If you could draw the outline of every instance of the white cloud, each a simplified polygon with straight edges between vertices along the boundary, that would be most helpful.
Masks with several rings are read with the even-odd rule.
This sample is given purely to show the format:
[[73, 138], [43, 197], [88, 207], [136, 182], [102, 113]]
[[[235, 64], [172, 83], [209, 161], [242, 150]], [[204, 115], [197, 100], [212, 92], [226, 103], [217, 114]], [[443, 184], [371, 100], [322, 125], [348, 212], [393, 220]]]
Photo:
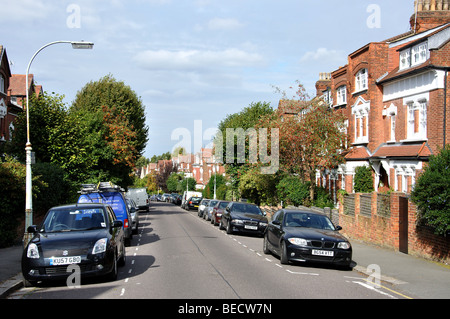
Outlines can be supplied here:
[[40, 0], [3, 0], [1, 4], [2, 18], [3, 22], [11, 21], [16, 22], [23, 22], [38, 19], [42, 19], [48, 17], [55, 7], [44, 3], [44, 1]]
[[332, 50], [325, 48], [318, 48], [318, 49], [314, 51], [309, 51], [307, 52], [300, 58], [300, 62], [314, 61], [323, 60], [344, 60], [345, 59], [345, 55], [343, 51], [336, 50]]
[[186, 70], [197, 71], [220, 67], [250, 67], [260, 65], [264, 62], [264, 58], [260, 54], [246, 52], [239, 49], [228, 49], [220, 51], [215, 51], [207, 50], [203, 51], [197, 50], [189, 50], [171, 51], [165, 50], [151, 51], [153, 50], [144, 51], [135, 55], [134, 60], [140, 67], [148, 69], [165, 70]]
[[244, 26], [242, 25], [244, 24], [240, 23], [237, 19], [233, 19], [213, 18], [215, 19], [211, 19], [208, 23], [208, 28], [212, 30], [231, 30], [238, 29]]

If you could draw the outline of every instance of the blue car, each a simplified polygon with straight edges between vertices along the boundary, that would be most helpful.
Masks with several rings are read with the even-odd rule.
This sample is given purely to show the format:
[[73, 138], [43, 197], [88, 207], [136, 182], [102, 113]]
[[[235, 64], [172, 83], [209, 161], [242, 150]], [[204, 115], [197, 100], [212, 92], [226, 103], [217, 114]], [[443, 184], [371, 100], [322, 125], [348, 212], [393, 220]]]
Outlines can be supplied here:
[[132, 217], [125, 199], [123, 191], [120, 187], [109, 182], [102, 182], [97, 185], [93, 184], [82, 184], [81, 194], [78, 200], [78, 203], [103, 203], [111, 206], [118, 220], [122, 220], [126, 246], [129, 246], [132, 238]]

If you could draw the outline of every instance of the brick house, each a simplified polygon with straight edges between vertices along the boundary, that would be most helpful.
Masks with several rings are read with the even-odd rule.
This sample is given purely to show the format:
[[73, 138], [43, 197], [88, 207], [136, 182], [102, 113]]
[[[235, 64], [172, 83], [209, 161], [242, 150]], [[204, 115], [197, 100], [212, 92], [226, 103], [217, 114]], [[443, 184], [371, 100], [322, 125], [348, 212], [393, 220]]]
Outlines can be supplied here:
[[[9, 62], [5, 48], [0, 44], [0, 142], [9, 141], [12, 137], [12, 133], [14, 129], [14, 123], [19, 114], [26, 109], [26, 75], [11, 74]], [[42, 86], [36, 85], [35, 86], [34, 77], [31, 73], [29, 76], [29, 86], [28, 88], [30, 97], [34, 92], [38, 97], [42, 92]]]
[[322, 97], [335, 111], [344, 113], [348, 119], [347, 127], [349, 150], [345, 157], [345, 163], [333, 170], [325, 170], [317, 174], [318, 185], [331, 187], [331, 179], [335, 185], [334, 191], [341, 188], [352, 194], [355, 169], [359, 166], [370, 166], [374, 173], [374, 187], [375, 191], [390, 189], [395, 191], [410, 192], [430, 155], [435, 154], [449, 141], [450, 115], [447, 111], [450, 101], [448, 90], [449, 81], [448, 74], [450, 67], [450, 21], [449, 0], [420, 0], [415, 3], [418, 12], [411, 17], [411, 31], [380, 42], [372, 42], [349, 54], [347, 64], [331, 73], [322, 73], [316, 85], [317, 95]]

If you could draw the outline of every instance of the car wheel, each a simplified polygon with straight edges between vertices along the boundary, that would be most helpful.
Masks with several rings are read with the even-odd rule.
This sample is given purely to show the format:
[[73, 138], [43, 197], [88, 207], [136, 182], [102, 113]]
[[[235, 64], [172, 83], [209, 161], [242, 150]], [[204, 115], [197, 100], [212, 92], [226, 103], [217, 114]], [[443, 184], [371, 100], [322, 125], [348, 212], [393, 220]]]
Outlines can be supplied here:
[[119, 258], [119, 262], [118, 264], [120, 267], [125, 266], [126, 262], [126, 254], [125, 245], [122, 245], [122, 255], [120, 259]]
[[222, 230], [224, 229], [222, 222], [222, 219], [219, 223], [219, 229]]
[[111, 272], [108, 276], [108, 278], [110, 281], [114, 281], [117, 280], [118, 271], [117, 267], [117, 263], [116, 254], [114, 254], [113, 259], [113, 268]]
[[280, 247], [280, 263], [283, 264], [287, 264], [289, 263], [287, 255], [286, 246], [284, 242], [285, 241], [282, 241]]
[[268, 245], [267, 233], [264, 237], [263, 242], [263, 253], [266, 254], [270, 254], [270, 251]]
[[228, 234], [232, 234], [233, 232], [231, 224], [231, 222], [229, 221], [226, 228], [226, 233]]

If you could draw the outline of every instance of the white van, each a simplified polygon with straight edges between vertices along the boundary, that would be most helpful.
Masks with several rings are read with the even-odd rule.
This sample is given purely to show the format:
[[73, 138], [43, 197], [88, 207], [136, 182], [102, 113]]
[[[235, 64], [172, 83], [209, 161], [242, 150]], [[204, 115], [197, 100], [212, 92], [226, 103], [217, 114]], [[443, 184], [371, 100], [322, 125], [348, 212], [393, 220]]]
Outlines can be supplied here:
[[130, 188], [126, 193], [126, 197], [134, 200], [139, 209], [148, 211], [149, 209], [149, 200], [146, 188]]
[[192, 197], [202, 197], [202, 192], [190, 191], [184, 191], [182, 198], [181, 208], [187, 209], [187, 200]]

